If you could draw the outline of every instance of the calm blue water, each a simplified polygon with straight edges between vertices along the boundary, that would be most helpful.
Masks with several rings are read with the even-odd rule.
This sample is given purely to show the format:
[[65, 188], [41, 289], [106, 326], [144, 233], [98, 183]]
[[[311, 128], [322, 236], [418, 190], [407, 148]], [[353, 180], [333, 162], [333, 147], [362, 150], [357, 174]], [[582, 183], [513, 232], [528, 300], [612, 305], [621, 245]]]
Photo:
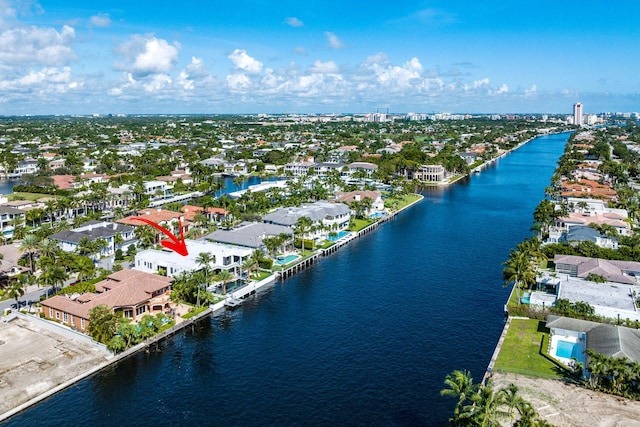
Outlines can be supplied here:
[[18, 180], [10, 180], [2, 179], [4, 180], [0, 180], [0, 195], [5, 195], [10, 194], [13, 192], [13, 188], [14, 186], [19, 184], [21, 182]]
[[10, 425], [210, 425], [261, 426], [320, 425], [443, 426], [456, 403], [439, 395], [446, 374], [456, 369], [469, 369], [476, 380], [481, 380], [503, 326], [503, 306], [509, 290], [502, 287], [501, 266], [510, 248], [529, 235], [533, 211], [544, 193], [568, 135], [541, 137], [497, 162], [495, 166], [448, 189], [431, 189], [425, 193], [425, 200], [369, 234], [353, 242], [315, 266], [274, 287], [225, 316], [206, 321], [163, 343], [161, 351], [139, 354], [47, 400], [10, 420]]

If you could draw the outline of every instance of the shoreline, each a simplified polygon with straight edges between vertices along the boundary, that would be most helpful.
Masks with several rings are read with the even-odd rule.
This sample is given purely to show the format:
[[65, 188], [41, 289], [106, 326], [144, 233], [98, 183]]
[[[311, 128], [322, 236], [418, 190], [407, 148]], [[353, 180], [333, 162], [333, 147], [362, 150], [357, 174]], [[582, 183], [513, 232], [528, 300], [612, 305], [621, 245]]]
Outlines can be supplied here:
[[[301, 270], [297, 270], [292, 274], [285, 277], [276, 272], [259, 282], [255, 282], [233, 292], [226, 298], [193, 317], [185, 320], [165, 331], [116, 355], [112, 355], [107, 361], [99, 364], [57, 385], [5, 412], [0, 414], [0, 423], [1, 423], [56, 394], [72, 386], [133, 355], [175, 335], [194, 323], [207, 317], [219, 315], [229, 309], [226, 305], [227, 300], [235, 298], [236, 294], [243, 294], [240, 298], [242, 300], [251, 295], [255, 294], [264, 287], [275, 284], [278, 277], [282, 281]], [[375, 222], [353, 234], [350, 238], [340, 244], [331, 245], [336, 248], [331, 252], [319, 251], [311, 257], [301, 261], [299, 265], [312, 258], [314, 262], [321, 257], [333, 253], [353, 240], [367, 234], [384, 223], [394, 219], [397, 215], [425, 199], [422, 194], [415, 194], [420, 197], [411, 202], [384, 218]], [[12, 318], [3, 321], [8, 323], [17, 317], [28, 321], [34, 320], [33, 316], [20, 313], [15, 313]], [[53, 328], [66, 329], [62, 326], [54, 323]], [[297, 263], [288, 268], [297, 267]], [[312, 266], [313, 262], [306, 266]]]

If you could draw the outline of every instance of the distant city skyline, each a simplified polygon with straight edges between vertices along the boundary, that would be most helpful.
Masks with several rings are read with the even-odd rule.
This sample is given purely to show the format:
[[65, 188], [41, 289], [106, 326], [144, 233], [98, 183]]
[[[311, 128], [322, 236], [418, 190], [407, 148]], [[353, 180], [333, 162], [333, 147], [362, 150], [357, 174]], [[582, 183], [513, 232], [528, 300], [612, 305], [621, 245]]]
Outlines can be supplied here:
[[374, 0], [365, 3], [330, 0], [305, 2], [241, 0], [214, 3], [157, 1], [152, 4], [138, 0], [128, 2], [0, 0], [0, 115], [44, 114], [301, 113], [363, 113], [387, 109], [391, 112], [512, 113], [544, 113], [573, 115], [572, 106], [578, 98], [590, 115], [605, 112], [632, 112], [640, 110], [640, 81], [633, 77], [640, 67], [640, 58], [628, 52], [639, 36], [640, 3], [631, 2], [620, 9], [603, 7], [589, 0], [568, 14], [559, 12], [555, 1], [502, 2], [497, 0], [448, 2], [443, 0], [385, 2]]

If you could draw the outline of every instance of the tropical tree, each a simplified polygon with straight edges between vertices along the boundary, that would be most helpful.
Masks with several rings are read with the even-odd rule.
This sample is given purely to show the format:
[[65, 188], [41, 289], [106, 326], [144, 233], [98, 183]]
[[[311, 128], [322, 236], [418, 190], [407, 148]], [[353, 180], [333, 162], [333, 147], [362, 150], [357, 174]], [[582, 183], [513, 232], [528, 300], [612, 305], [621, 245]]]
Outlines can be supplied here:
[[22, 240], [19, 247], [20, 251], [28, 255], [30, 262], [30, 269], [33, 274], [34, 268], [33, 258], [34, 254], [38, 252], [39, 246], [39, 242], [36, 236], [30, 234], [25, 236]]
[[48, 268], [42, 272], [38, 279], [41, 285], [46, 286], [52, 286], [52, 293], [56, 293], [57, 285], [63, 285], [64, 281], [68, 279], [68, 275], [62, 267], [56, 265]]
[[14, 299], [16, 302], [16, 308], [19, 309], [19, 298], [23, 296], [25, 292], [23, 285], [18, 279], [14, 277], [9, 282], [5, 290], [6, 294], [10, 299]]
[[477, 391], [470, 396], [470, 404], [463, 406], [460, 416], [460, 419], [470, 423], [475, 426], [484, 427], [501, 426], [500, 419], [506, 416], [508, 413], [500, 408], [503, 403], [503, 394], [495, 391], [490, 382], [486, 385], [479, 387]]
[[[209, 285], [209, 277], [210, 269], [211, 265], [215, 262], [215, 256], [208, 252], [204, 252], [200, 253], [196, 259], [196, 262], [200, 267], [201, 265], [204, 276], [204, 281], [206, 285]], [[197, 295], [196, 306], [199, 307], [200, 301], [200, 290], [201, 284], [197, 284]]]
[[295, 226], [296, 232], [300, 237], [302, 243], [301, 248], [304, 253], [305, 247], [305, 239], [306, 235], [310, 230], [313, 223], [310, 217], [305, 216], [301, 216], [296, 222]]
[[512, 249], [508, 260], [503, 263], [505, 267], [503, 270], [504, 287], [508, 286], [512, 283], [514, 283], [518, 304], [520, 304], [520, 289], [523, 284], [529, 284], [535, 282], [535, 271], [532, 265], [530, 257], [528, 253], [518, 250], [514, 250]]
[[471, 394], [476, 391], [477, 387], [473, 382], [470, 372], [465, 371], [456, 370], [446, 376], [444, 383], [449, 388], [442, 389], [439, 393], [443, 396], [449, 396], [457, 398], [458, 401], [454, 410], [454, 416], [449, 420], [453, 425], [457, 425], [460, 421], [460, 416], [464, 404]]
[[74, 260], [73, 269], [75, 271], [78, 273], [78, 280], [82, 281], [90, 279], [94, 277], [96, 270], [94, 262], [92, 259], [86, 256], [75, 256]]
[[223, 295], [226, 294], [226, 287], [227, 283], [231, 281], [234, 277], [234, 276], [230, 271], [226, 270], [221, 270], [217, 275], [217, 281], [220, 281], [222, 284], [222, 291]]
[[109, 307], [105, 305], [99, 305], [89, 310], [89, 315], [90, 321], [88, 327], [89, 335], [96, 341], [106, 344], [113, 338], [117, 331], [117, 320], [115, 315], [111, 311]]

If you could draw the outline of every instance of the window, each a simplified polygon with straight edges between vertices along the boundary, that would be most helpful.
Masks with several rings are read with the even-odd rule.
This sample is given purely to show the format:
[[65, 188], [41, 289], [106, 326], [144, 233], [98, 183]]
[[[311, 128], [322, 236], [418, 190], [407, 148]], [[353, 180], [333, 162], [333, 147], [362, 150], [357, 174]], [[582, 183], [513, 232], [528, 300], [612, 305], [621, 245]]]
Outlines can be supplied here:
[[123, 313], [124, 317], [128, 318], [132, 318], [133, 316], [133, 310], [124, 310]]
[[60, 312], [56, 311], [55, 316], [58, 321], [60, 318]]
[[53, 316], [53, 310], [50, 306], [49, 308], [49, 317], [52, 318]]
[[81, 328], [84, 329], [85, 329], [85, 319], [83, 318], [81, 318]]
[[145, 312], [146, 312], [146, 306], [142, 305], [144, 306], [137, 307], [136, 310], [136, 315], [139, 315]]
[[64, 312], [66, 313], [63, 313], [63, 322], [66, 323], [68, 322], [68, 313]]

